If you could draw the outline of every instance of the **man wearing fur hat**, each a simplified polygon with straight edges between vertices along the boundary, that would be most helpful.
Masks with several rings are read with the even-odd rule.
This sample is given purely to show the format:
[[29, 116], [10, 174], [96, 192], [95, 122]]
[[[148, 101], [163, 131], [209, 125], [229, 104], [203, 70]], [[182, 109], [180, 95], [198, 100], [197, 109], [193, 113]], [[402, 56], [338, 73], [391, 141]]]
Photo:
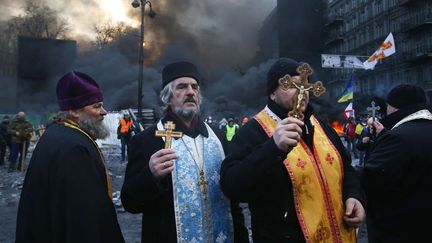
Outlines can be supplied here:
[[427, 221], [432, 217], [431, 207], [432, 203], [432, 142], [431, 138], [432, 130], [432, 117], [431, 108], [426, 103], [425, 91], [420, 87], [413, 85], [404, 84], [394, 87], [387, 96], [387, 116], [380, 121], [376, 121], [372, 124], [376, 130], [377, 136], [364, 170], [364, 180], [368, 201], [368, 214], [367, 221], [369, 242], [423, 242], [430, 237], [430, 225], [422, 222]]
[[[156, 124], [133, 137], [130, 143], [128, 162], [125, 179], [121, 195], [122, 201], [126, 210], [133, 213], [142, 213], [142, 242], [158, 242], [162, 243], [187, 242], [248, 242], [248, 236], [245, 230], [240, 208], [234, 202], [230, 208], [230, 202], [223, 194], [219, 186], [219, 171], [224, 155], [225, 136], [204, 123], [199, 115], [201, 101], [200, 78], [196, 67], [190, 62], [176, 62], [165, 66], [162, 72], [162, 90], [160, 94], [161, 99], [165, 105], [162, 119]], [[168, 138], [154, 136], [161, 133], [169, 134], [172, 129], [177, 135], [170, 144]], [[167, 126], [174, 123], [176, 128]], [[166, 148], [167, 143], [172, 148]]]
[[[231, 142], [230, 153], [223, 162], [221, 170], [221, 187], [225, 194], [232, 200], [248, 202], [252, 217], [252, 236], [254, 242], [356, 242], [355, 230], [364, 220], [364, 196], [354, 170], [351, 166], [351, 159], [335, 131], [331, 127], [314, 116], [312, 107], [309, 103], [309, 91], [301, 91], [296, 87], [305, 88], [305, 83], [300, 81], [299, 71], [303, 65], [289, 58], [281, 58], [273, 64], [268, 73], [267, 82], [268, 103], [266, 107], [240, 129]], [[305, 120], [286, 116], [298, 103]], [[290, 80], [297, 83], [287, 87], [283, 86], [286, 75], [290, 75]], [[299, 98], [300, 92], [304, 97]]]
[[104, 138], [108, 136], [108, 130], [102, 122], [104, 117], [107, 113], [103, 107], [103, 98], [101, 89], [94, 79], [84, 73], [76, 72], [69, 72], [58, 81], [57, 88], [57, 98], [60, 109], [66, 118], [63, 122], [56, 123], [50, 126], [41, 137], [33, 153], [27, 172], [21, 195], [18, 212], [16, 235], [16, 242], [64, 242], [113, 243], [124, 242], [117, 220], [115, 211], [112, 201], [111, 182], [104, 158], [95, 140]]

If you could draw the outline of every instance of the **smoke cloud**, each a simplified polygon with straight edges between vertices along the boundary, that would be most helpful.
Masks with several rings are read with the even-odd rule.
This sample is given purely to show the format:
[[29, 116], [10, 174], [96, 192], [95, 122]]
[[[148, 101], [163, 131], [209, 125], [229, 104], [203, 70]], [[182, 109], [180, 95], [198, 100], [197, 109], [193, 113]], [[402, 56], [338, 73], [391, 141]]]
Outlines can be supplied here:
[[[156, 19], [145, 18], [145, 61], [143, 91], [143, 103], [145, 107], [157, 108], [159, 104], [159, 93], [161, 86], [161, 69], [168, 63], [181, 60], [188, 60], [196, 63], [203, 77], [202, 84], [203, 99], [202, 113], [206, 116], [210, 115], [217, 119], [230, 116], [238, 117], [251, 116], [261, 109], [266, 104], [266, 74], [274, 60], [269, 60], [252, 67], [248, 64], [257, 51], [257, 33], [264, 19], [276, 5], [276, 0], [185, 0], [181, 1], [169, 0], [154, 0], [151, 5], [157, 13]], [[79, 52], [71, 69], [87, 73], [96, 79], [103, 88], [106, 108], [110, 110], [118, 110], [132, 107], [136, 109], [138, 90], [138, 52], [140, 9], [133, 9], [129, 1], [119, 0], [83, 0], [69, 1], [39, 0], [56, 10], [69, 24], [70, 38], [78, 41]], [[121, 21], [134, 28], [128, 30], [126, 34], [104, 49], [98, 49], [89, 43], [94, 37], [94, 26], [107, 21]], [[42, 112], [56, 110], [55, 93], [55, 84], [64, 73], [59, 73], [52, 76], [42, 90], [33, 90], [33, 102], [20, 108], [24, 110]], [[24, 0], [11, 1], [0, 0], [0, 4], [6, 7], [0, 9], [0, 22], [23, 13]], [[345, 104], [335, 104], [321, 98], [312, 100], [317, 110], [324, 111], [323, 115], [334, 117], [341, 117]], [[376, 87], [376, 96], [383, 97], [389, 87]], [[369, 105], [370, 100], [360, 100], [358, 110], [362, 110]], [[116, 11], [111, 11], [103, 3], [106, 2], [115, 3]], [[150, 10], [147, 5], [146, 14]]]
[[[256, 42], [256, 34], [263, 20], [276, 5], [276, 0], [185, 0], [181, 1], [171, 0], [154, 0], [152, 5], [157, 14], [155, 19], [145, 18], [145, 38], [151, 49], [152, 54], [171, 56], [162, 50], [171, 46], [181, 46], [185, 53], [193, 56], [206, 66], [223, 66], [244, 65], [254, 56], [257, 49]], [[43, 3], [58, 12], [60, 17], [64, 18], [70, 25], [70, 38], [81, 40], [94, 38], [94, 26], [108, 21], [123, 22], [129, 26], [138, 27], [140, 23], [140, 8], [133, 9], [129, 1], [121, 0], [81, 0], [69, 1], [47, 0], [18, 0], [14, 1], [0, 0], [0, 4], [7, 7], [0, 11], [3, 21], [22, 12], [26, 1]], [[147, 5], [146, 14], [150, 10]]]
[[[155, 20], [145, 16], [145, 36], [146, 46], [145, 50], [144, 89], [143, 105], [147, 107], [157, 107], [160, 87], [160, 71], [166, 63], [181, 60], [188, 60], [197, 64], [204, 77], [203, 86], [204, 103], [203, 108], [205, 114], [218, 113], [222, 115], [229, 113], [252, 113], [251, 109], [265, 104], [265, 75], [269, 66], [269, 62], [250, 68], [248, 64], [257, 51], [257, 33], [263, 20], [275, 6], [277, 0], [187, 0], [183, 1], [167, 0], [155, 1], [151, 5], [157, 13]], [[69, 38], [78, 40], [79, 53], [72, 68], [89, 74], [99, 81], [105, 93], [105, 103], [108, 109], [115, 110], [136, 107], [138, 66], [137, 65], [140, 10], [132, 8], [129, 1], [111, 0], [112, 5], [115, 1], [117, 8], [114, 12], [102, 4], [107, 1], [85, 0], [67, 1], [39, 0], [58, 12], [60, 16], [68, 22], [70, 30]], [[99, 50], [88, 44], [94, 36], [93, 26], [110, 21], [121, 21], [135, 28], [107, 48]], [[49, 84], [42, 93], [34, 92], [34, 96], [44, 104], [52, 104], [55, 99], [55, 84], [62, 74], [57, 74], [50, 79]], [[22, 13], [25, 0], [14, 1], [12, 6], [7, 0], [0, 0], [0, 4], [11, 6], [15, 11], [3, 11], [3, 21]], [[50, 106], [35, 104], [30, 109], [43, 109]], [[146, 13], [150, 10], [147, 5]]]
[[[159, 104], [158, 94], [161, 87], [161, 69], [168, 63], [180, 60], [188, 60], [196, 63], [203, 77], [202, 84], [203, 99], [202, 113], [206, 116], [210, 115], [217, 119], [230, 116], [238, 117], [251, 116], [266, 104], [266, 74], [274, 59], [251, 67], [247, 65], [257, 52], [257, 33], [264, 19], [275, 6], [276, 0], [267, 1], [263, 0], [186, 0], [182, 1], [166, 0], [155, 1], [151, 5], [157, 13], [156, 19], [145, 18], [145, 61], [143, 89], [143, 103], [145, 107], [157, 108]], [[69, 23], [71, 39], [77, 39], [79, 52], [72, 69], [87, 73], [96, 79], [104, 90], [105, 106], [110, 110], [118, 110], [137, 106], [138, 51], [140, 10], [131, 8], [129, 1], [118, 1], [116, 16], [103, 5], [104, 1], [88, 0], [62, 1], [44, 0], [47, 4]], [[94, 26], [115, 20], [122, 21], [133, 28], [106, 48], [98, 49], [89, 43], [94, 36]], [[56, 109], [55, 98], [55, 84], [62, 74], [54, 74], [42, 91], [34, 91], [32, 100], [40, 100], [22, 108], [41, 111]], [[314, 103], [322, 110], [329, 110], [330, 105], [318, 98]], [[12, 7], [19, 13], [19, 5], [23, 6], [25, 0], [13, 2]], [[4, 11], [5, 16], [12, 16], [11, 11]], [[0, 3], [10, 4], [6, 0], [0, 0]], [[150, 10], [147, 5], [146, 14]]]

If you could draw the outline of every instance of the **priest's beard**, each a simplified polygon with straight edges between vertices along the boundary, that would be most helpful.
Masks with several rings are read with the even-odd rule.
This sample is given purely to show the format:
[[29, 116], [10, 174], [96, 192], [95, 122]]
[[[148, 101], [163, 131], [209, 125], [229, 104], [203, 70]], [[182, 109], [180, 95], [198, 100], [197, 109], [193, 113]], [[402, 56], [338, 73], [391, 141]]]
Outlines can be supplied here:
[[107, 126], [103, 123], [103, 116], [99, 119], [95, 119], [83, 114], [78, 121], [78, 123], [82, 129], [88, 133], [93, 139], [103, 139], [108, 137], [109, 135], [109, 130]]
[[201, 96], [199, 93], [198, 98], [196, 101], [193, 97], [187, 97], [185, 100], [185, 102], [193, 102], [197, 105], [196, 106], [195, 108], [184, 108], [181, 106], [175, 106], [174, 109], [175, 114], [176, 114], [180, 117], [186, 120], [191, 120], [197, 115], [199, 115], [200, 108], [201, 102]]
[[175, 107], [174, 110], [175, 112], [178, 116], [187, 120], [190, 120], [197, 115], [199, 115], [199, 107], [196, 109], [184, 109], [181, 107]]

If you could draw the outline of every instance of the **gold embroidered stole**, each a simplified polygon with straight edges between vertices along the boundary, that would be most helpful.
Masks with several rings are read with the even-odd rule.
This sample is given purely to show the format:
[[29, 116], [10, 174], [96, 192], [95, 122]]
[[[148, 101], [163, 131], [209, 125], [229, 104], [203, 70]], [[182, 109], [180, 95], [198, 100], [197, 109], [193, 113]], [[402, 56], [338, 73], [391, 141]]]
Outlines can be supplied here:
[[71, 120], [68, 119], [64, 121], [63, 124], [64, 125], [70, 128], [77, 130], [82, 133], [93, 143], [96, 148], [98, 152], [105, 170], [105, 172], [107, 183], [107, 189], [109, 198], [112, 199], [112, 189], [111, 182], [106, 164], [104, 157], [100, 149], [93, 138], [86, 132], [80, 128], [79, 124]]
[[[355, 229], [345, 226], [343, 219], [345, 209], [342, 197], [343, 169], [343, 164], [340, 154], [326, 135], [323, 129], [313, 115], [310, 119], [314, 126], [313, 149], [313, 154], [303, 140], [290, 152], [284, 162], [286, 168], [292, 183], [296, 213], [305, 238], [307, 242], [356, 242], [356, 238]], [[275, 120], [263, 110], [254, 117], [265, 131], [269, 137], [271, 137], [277, 125], [277, 121]]]

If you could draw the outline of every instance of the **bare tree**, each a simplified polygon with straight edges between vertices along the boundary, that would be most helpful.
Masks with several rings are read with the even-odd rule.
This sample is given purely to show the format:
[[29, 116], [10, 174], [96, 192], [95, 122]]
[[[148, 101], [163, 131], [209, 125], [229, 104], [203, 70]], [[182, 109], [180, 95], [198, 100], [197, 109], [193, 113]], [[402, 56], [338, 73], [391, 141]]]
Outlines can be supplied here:
[[127, 30], [127, 28], [125, 24], [121, 22], [119, 23], [114, 23], [108, 22], [103, 24], [94, 26], [94, 30], [96, 35], [96, 38], [94, 42], [93, 41], [94, 45], [101, 49], [106, 47], [115, 40], [122, 36], [122, 35], [126, 34]]
[[53, 38], [51, 39], [65, 38], [69, 29], [65, 20], [59, 17], [58, 13], [42, 3], [42, 2], [35, 0], [27, 0], [24, 8], [25, 14], [14, 17], [8, 21], [0, 23], [0, 31], [1, 35], [0, 42], [0, 74], [12, 74], [15, 72], [16, 64], [17, 40], [18, 36], [42, 38]]
[[15, 17], [10, 20], [8, 24], [7, 31], [14, 34], [16, 38], [16, 36], [21, 36], [41, 38], [52, 38], [50, 39], [66, 38], [67, 33], [69, 29], [66, 21], [60, 17], [56, 11], [50, 8], [42, 3], [36, 3], [33, 1], [26, 1], [25, 10], [25, 14]]

